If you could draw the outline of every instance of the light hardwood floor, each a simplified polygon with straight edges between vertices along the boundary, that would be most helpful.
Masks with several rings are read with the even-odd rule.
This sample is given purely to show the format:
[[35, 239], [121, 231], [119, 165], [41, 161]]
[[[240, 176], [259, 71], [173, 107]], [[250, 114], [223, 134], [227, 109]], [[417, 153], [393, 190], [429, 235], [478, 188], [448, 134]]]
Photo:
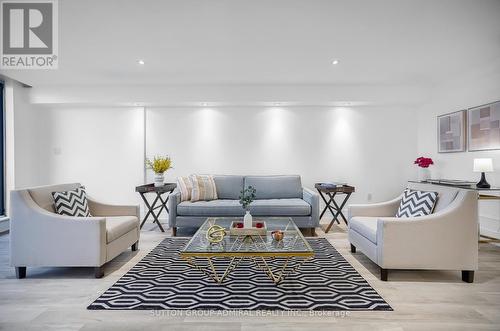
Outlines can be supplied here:
[[0, 235], [0, 330], [182, 330], [194, 331], [199, 330], [319, 330], [345, 329], [366, 330], [500, 330], [500, 247], [490, 244], [480, 244], [480, 269], [476, 274], [475, 284], [462, 283], [459, 272], [433, 271], [394, 271], [390, 273], [388, 282], [381, 282], [378, 278], [378, 268], [360, 253], [351, 254], [344, 227], [335, 226], [328, 235], [319, 229], [316, 235], [328, 238], [333, 245], [380, 294], [395, 310], [391, 312], [350, 312], [343, 316], [201, 316], [156, 314], [146, 311], [87, 311], [86, 307], [124, 274], [164, 238], [169, 235], [153, 230], [143, 231], [141, 235], [140, 250], [136, 252], [127, 251], [106, 265], [106, 276], [101, 279], [93, 278], [93, 268], [28, 268], [27, 279], [16, 280], [13, 268], [9, 267], [9, 235]]

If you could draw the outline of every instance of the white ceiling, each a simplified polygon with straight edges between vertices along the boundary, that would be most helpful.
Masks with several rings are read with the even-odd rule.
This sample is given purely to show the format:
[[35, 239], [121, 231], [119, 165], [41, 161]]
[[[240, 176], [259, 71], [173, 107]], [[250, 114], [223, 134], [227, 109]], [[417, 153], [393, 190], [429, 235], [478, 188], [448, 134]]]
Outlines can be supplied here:
[[[62, 85], [133, 84], [410, 84], [433, 84], [476, 66], [494, 61], [500, 57], [500, 0], [494, 0], [441, 0], [316, 1], [266, 0], [211, 0], [144, 1], [60, 0], [59, 5], [59, 70], [3, 70], [4, 74], [33, 86]], [[336, 57], [341, 63], [334, 67], [330, 61]], [[137, 64], [137, 59], [144, 59], [146, 63], [143, 67]]]

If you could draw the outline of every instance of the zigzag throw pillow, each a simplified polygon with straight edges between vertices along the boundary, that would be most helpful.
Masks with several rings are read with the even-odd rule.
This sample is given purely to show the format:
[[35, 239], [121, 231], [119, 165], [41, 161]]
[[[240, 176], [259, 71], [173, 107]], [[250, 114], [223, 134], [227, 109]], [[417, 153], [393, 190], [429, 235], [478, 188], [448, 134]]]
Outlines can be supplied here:
[[63, 215], [78, 217], [89, 217], [91, 216], [88, 204], [85, 188], [86, 187], [82, 186], [76, 189], [68, 191], [60, 192], [51, 192], [54, 199], [54, 205], [56, 213]]
[[396, 217], [403, 218], [424, 216], [432, 213], [434, 209], [437, 200], [438, 194], [437, 192], [433, 192], [417, 191], [409, 189], [406, 189], [403, 193], [399, 208], [396, 214]]

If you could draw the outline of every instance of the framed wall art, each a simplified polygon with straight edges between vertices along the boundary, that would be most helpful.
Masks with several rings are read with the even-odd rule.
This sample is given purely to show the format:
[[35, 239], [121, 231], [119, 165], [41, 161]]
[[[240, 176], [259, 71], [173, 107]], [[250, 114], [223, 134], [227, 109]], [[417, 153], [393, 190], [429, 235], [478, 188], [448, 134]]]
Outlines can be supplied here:
[[466, 111], [464, 110], [438, 116], [437, 120], [438, 122], [437, 126], [438, 130], [437, 136], [438, 138], [438, 153], [463, 152], [466, 150]]
[[500, 101], [473, 108], [468, 109], [468, 151], [474, 151], [489, 150], [500, 149]]

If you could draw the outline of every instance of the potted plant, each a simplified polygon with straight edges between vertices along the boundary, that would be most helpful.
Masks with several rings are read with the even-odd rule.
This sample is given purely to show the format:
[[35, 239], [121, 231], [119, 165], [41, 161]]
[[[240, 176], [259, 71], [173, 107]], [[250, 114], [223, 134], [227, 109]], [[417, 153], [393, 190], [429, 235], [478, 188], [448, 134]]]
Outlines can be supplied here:
[[151, 161], [148, 157], [146, 160], [146, 166], [147, 168], [152, 170], [155, 174], [154, 183], [155, 186], [163, 186], [164, 184], [164, 173], [172, 167], [172, 162], [169, 156], [155, 156]]
[[256, 190], [253, 186], [249, 186], [240, 192], [239, 201], [245, 211], [246, 211], [243, 224], [244, 228], [251, 228], [253, 223], [252, 222], [253, 220], [249, 210], [249, 206], [254, 200], [256, 196]]
[[433, 160], [430, 158], [422, 157], [418, 157], [414, 162], [414, 164], [417, 164], [419, 168], [419, 181], [426, 181], [430, 179], [430, 175], [429, 166], [434, 164]]

